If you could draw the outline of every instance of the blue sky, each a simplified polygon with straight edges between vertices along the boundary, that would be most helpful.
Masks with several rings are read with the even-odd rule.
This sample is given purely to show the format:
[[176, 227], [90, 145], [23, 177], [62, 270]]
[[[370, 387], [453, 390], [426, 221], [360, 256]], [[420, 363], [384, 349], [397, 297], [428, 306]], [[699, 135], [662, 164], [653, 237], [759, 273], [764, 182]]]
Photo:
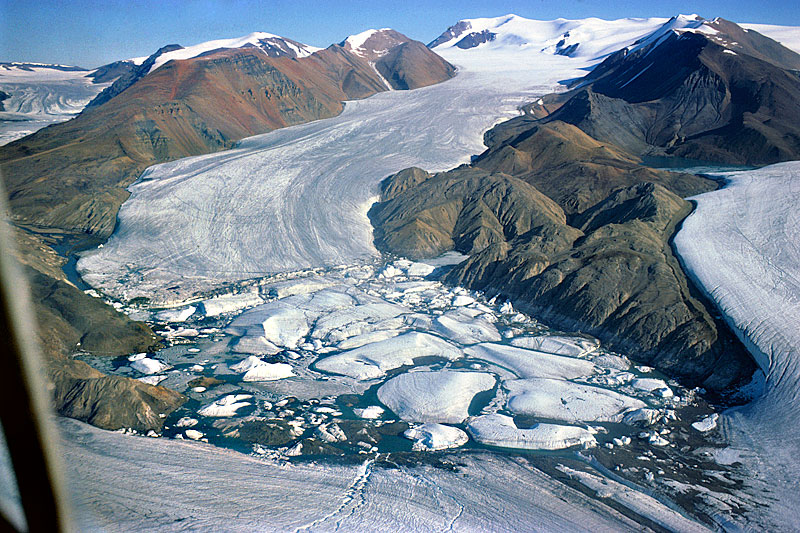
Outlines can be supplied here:
[[678, 13], [696, 13], [709, 18], [718, 16], [739, 22], [756, 22], [800, 26], [800, 0], [659, 1], [623, 0], [487, 0], [432, 1], [410, 0], [380, 1], [275, 0], [269, 1], [239, 0], [0, 0], [0, 61], [37, 61], [95, 67], [118, 59], [148, 55], [164, 44], [175, 43], [187, 45], [217, 38], [235, 37], [255, 31], [267, 31], [313, 45], [322, 47], [369, 28], [391, 27], [411, 37], [427, 43], [460, 19], [500, 15], [512, 13], [529, 18], [541, 19], [598, 17], [608, 19], [627, 17], [668, 17]]

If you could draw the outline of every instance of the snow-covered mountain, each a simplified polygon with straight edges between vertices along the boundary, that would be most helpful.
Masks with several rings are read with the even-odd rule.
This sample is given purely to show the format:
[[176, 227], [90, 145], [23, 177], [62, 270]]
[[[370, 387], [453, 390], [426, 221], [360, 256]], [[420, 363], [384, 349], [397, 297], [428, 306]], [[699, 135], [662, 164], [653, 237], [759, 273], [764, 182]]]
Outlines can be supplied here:
[[[511, 14], [500, 17], [464, 19], [449, 28], [427, 46], [456, 64], [489, 70], [497, 69], [527, 61], [541, 60], [543, 55], [559, 55], [594, 64], [611, 54], [625, 48], [631, 51], [674, 35], [689, 33], [700, 33], [733, 50], [748, 40], [746, 33], [739, 33], [732, 39], [717, 35], [728, 32], [730, 23], [719, 18], [706, 19], [696, 14], [678, 15], [671, 18], [626, 18], [615, 20], [592, 18], [574, 20], [560, 19], [549, 21], [533, 20]], [[794, 27], [751, 24], [741, 24], [743, 28], [756, 31], [776, 40], [788, 48], [796, 51], [800, 50], [800, 29]], [[755, 47], [749, 46], [751, 52]]]
[[348, 37], [340, 43], [343, 48], [365, 58], [373, 59], [384, 56], [394, 47], [406, 41], [403, 35], [389, 28], [371, 29]]
[[627, 18], [609, 21], [596, 18], [574, 20], [560, 19], [549, 21], [533, 20], [510, 14], [503, 17], [467, 19], [458, 22], [429, 44], [430, 48], [440, 53], [478, 49], [482, 55], [503, 53], [521, 60], [541, 53], [587, 59], [597, 59], [614, 52], [637, 41], [661, 28], [669, 20], [664, 18]]
[[300, 43], [290, 39], [265, 32], [254, 32], [244, 36], [236, 38], [212, 40], [194, 45], [177, 49], [160, 55], [155, 61], [148, 72], [152, 72], [171, 60], [181, 60], [193, 58], [222, 49], [253, 48], [263, 51], [269, 57], [281, 57], [300, 58], [307, 57], [321, 49]]

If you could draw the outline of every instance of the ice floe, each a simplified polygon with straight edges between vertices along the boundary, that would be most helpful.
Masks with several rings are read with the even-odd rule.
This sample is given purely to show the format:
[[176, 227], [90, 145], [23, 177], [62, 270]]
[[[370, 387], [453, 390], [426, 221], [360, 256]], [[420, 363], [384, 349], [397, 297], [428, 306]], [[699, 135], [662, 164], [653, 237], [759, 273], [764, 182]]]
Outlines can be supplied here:
[[184, 431], [184, 435], [188, 438], [192, 440], [199, 440], [204, 437], [204, 435], [201, 431], [190, 429], [188, 429]]
[[717, 413], [713, 413], [713, 414], [701, 420], [695, 422], [691, 424], [693, 428], [700, 432], [705, 432], [710, 431], [716, 428], [719, 416]]
[[378, 389], [378, 399], [403, 420], [422, 422], [459, 423], [469, 416], [469, 407], [476, 394], [492, 389], [496, 383], [496, 379], [492, 374], [476, 372], [434, 371], [421, 371], [402, 374], [389, 380]]
[[557, 335], [550, 336], [518, 337], [512, 339], [510, 343], [514, 346], [530, 349], [553, 354], [574, 357], [583, 357], [590, 353], [596, 351], [599, 346], [599, 342], [594, 339], [588, 339], [573, 337], [568, 337]]
[[537, 417], [568, 422], [620, 422], [625, 411], [645, 408], [645, 403], [639, 400], [607, 389], [574, 383], [562, 380], [535, 378], [505, 381], [503, 385], [509, 393], [508, 406], [514, 413], [532, 415]]
[[409, 332], [399, 336], [326, 357], [319, 360], [315, 363], [316, 368], [325, 372], [349, 376], [361, 380], [373, 379], [384, 376], [387, 371], [406, 365], [413, 365], [415, 360], [424, 357], [434, 357], [454, 360], [463, 356], [460, 349], [442, 339], [426, 333], [416, 332]]
[[588, 361], [505, 345], [486, 343], [466, 348], [464, 352], [468, 357], [492, 363], [511, 372], [519, 378], [526, 378], [537, 377], [563, 379], [572, 379], [593, 374], [596, 370], [595, 365]]
[[193, 315], [198, 308], [191, 306], [174, 309], [167, 309], [157, 312], [154, 317], [155, 321], [170, 322], [183, 322]]
[[227, 417], [234, 416], [239, 409], [252, 405], [252, 403], [244, 400], [250, 400], [254, 397], [249, 394], [231, 394], [223, 397], [213, 402], [202, 407], [197, 411], [201, 416], [214, 417]]
[[169, 368], [169, 366], [155, 359], [144, 357], [131, 361], [130, 367], [137, 371], [146, 374], [156, 374]]
[[596, 440], [590, 431], [581, 427], [562, 425], [539, 423], [528, 429], [520, 429], [515, 424], [513, 418], [499, 413], [478, 416], [469, 420], [467, 428], [471, 436], [477, 441], [483, 444], [500, 447], [537, 450], [555, 450], [579, 446], [596, 446]]
[[463, 345], [475, 344], [483, 342], [501, 341], [502, 337], [495, 326], [490, 322], [482, 318], [474, 318], [461, 310], [457, 310], [443, 314], [435, 319], [433, 326], [435, 331], [453, 341]]
[[661, 416], [661, 412], [655, 409], [645, 408], [639, 408], [626, 413], [622, 421], [627, 424], [632, 425], [638, 422], [642, 422], [647, 425], [651, 425]]
[[270, 363], [262, 362], [262, 364], [254, 366], [245, 372], [241, 381], [248, 382], [271, 381], [295, 376], [292, 365], [285, 363]]
[[673, 396], [673, 391], [663, 380], [655, 378], [636, 378], [629, 383], [636, 389], [646, 391], [665, 398]]
[[460, 447], [467, 443], [469, 439], [468, 435], [461, 429], [451, 426], [435, 423], [427, 423], [410, 428], [403, 433], [405, 437], [413, 441], [412, 448], [415, 451], [433, 451]]
[[359, 417], [366, 419], [378, 419], [383, 415], [385, 411], [382, 407], [373, 405], [365, 408], [354, 408], [354, 414]]
[[199, 422], [198, 420], [190, 417], [182, 417], [175, 423], [176, 427], [192, 427], [198, 424]]

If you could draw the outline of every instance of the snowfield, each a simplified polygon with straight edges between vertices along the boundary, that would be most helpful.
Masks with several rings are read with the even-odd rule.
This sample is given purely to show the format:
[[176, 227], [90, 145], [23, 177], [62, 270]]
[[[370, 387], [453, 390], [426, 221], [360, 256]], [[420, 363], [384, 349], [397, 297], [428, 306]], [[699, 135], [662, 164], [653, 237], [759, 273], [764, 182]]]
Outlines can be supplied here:
[[11, 96], [2, 102], [5, 111], [0, 111], [0, 145], [6, 144], [32, 133], [48, 125], [68, 120], [81, 112], [86, 105], [110, 83], [95, 84], [89, 76], [94, 71], [82, 70], [57, 70], [48, 65], [27, 67], [23, 68], [12, 63], [0, 64], [0, 90]]
[[758, 170], [724, 174], [728, 182], [723, 189], [694, 197], [698, 207], [685, 221], [675, 240], [675, 246], [690, 275], [718, 305], [728, 323], [748, 347], [766, 377], [764, 394], [748, 405], [725, 413], [718, 421], [733, 445], [749, 451], [750, 465], [778, 496], [772, 511], [782, 516], [781, 523], [797, 523], [800, 500], [796, 487], [800, 474], [800, 433], [797, 429], [796, 419], [800, 403], [800, 214], [800, 161], [769, 166]]

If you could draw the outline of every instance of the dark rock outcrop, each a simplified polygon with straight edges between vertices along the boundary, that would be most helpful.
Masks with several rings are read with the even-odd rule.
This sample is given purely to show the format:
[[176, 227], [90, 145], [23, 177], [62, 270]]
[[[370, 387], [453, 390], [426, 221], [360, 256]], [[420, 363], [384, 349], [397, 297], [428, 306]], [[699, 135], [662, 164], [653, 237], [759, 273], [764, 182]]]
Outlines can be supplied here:
[[125, 60], [121, 61], [117, 61], [100, 67], [87, 75], [95, 84], [113, 82], [120, 78], [126, 77], [138, 68], [132, 60]]
[[584, 211], [606, 197], [612, 190], [642, 182], [659, 183], [682, 197], [714, 190], [717, 185], [710, 180], [692, 175], [660, 171], [641, 166], [641, 160], [611, 143], [597, 141], [573, 125], [553, 120], [547, 123], [540, 123], [530, 116], [522, 116], [499, 125], [486, 134], [486, 141], [489, 149], [474, 162], [474, 166], [492, 171], [504, 172], [527, 182], [558, 203], [569, 216]]
[[582, 233], [566, 225], [566, 217], [562, 209], [553, 201], [528, 184], [507, 175], [470, 168], [460, 168], [419, 181], [426, 173], [418, 169], [408, 169], [386, 181], [381, 202], [370, 210], [369, 215], [375, 226], [375, 242], [378, 247], [414, 258], [431, 257], [453, 249], [468, 254], [476, 253], [492, 245], [504, 244], [519, 238], [535, 239], [544, 254], [568, 247]]
[[480, 32], [473, 32], [460, 39], [455, 46], [461, 49], [468, 49], [476, 47], [484, 43], [493, 41], [496, 37], [496, 34], [488, 30], [484, 30]]
[[450, 27], [438, 37], [427, 45], [428, 48], [434, 48], [439, 45], [459, 37], [467, 30], [471, 29], [471, 22], [463, 20]]
[[[163, 47], [147, 58], [142, 64], [137, 66], [127, 62], [118, 62], [128, 65], [128, 68], [122, 69], [115, 67], [119, 63], [113, 63], [105, 67], [101, 67], [93, 76], [95, 83], [102, 83], [102, 80], [110, 81], [116, 77], [117, 79], [87, 104], [87, 108], [101, 105], [118, 95], [131, 86], [140, 79], [147, 75], [158, 57], [165, 53], [183, 48], [179, 45], [175, 44], [171, 44]], [[118, 76], [110, 76], [118, 70], [120, 70]]]
[[141, 432], [152, 430], [158, 432], [163, 428], [165, 416], [176, 409], [186, 401], [185, 396], [165, 387], [149, 385], [130, 378], [105, 375], [82, 362], [66, 358], [49, 364], [49, 376], [54, 388], [53, 396], [55, 409], [62, 415], [84, 421], [103, 429], [116, 430], [122, 428], [131, 428]]
[[501, 124], [485, 136], [490, 148], [471, 165], [434, 175], [419, 169], [407, 169], [383, 181], [381, 199], [369, 212], [379, 249], [416, 258], [431, 257], [452, 249], [471, 256], [448, 272], [444, 281], [505, 297], [556, 328], [591, 333], [634, 359], [692, 383], [720, 391], [749, 378], [756, 366], [724, 324], [714, 319], [693, 293], [668, 243], [676, 227], [692, 208], [669, 188], [687, 194], [712, 189], [715, 184], [698, 177], [654, 171], [637, 165], [638, 159], [610, 143], [600, 143], [569, 124], [552, 122], [545, 125], [524, 117]]

